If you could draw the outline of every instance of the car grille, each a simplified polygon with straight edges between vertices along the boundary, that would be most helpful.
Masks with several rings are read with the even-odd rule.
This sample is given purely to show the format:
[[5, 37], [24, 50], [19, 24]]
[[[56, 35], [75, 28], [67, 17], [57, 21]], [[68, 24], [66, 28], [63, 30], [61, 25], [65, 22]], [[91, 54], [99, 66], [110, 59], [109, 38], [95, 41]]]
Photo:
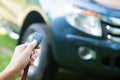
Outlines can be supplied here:
[[119, 43], [120, 43], [120, 27], [113, 26], [111, 25], [107, 25], [106, 28], [108, 32], [107, 38], [111, 40], [112, 41]]
[[[119, 69], [120, 71], [120, 56], [116, 56], [112, 58], [111, 56], [107, 55], [108, 56], [103, 56], [102, 59], [102, 66], [106, 68]], [[111, 63], [112, 63], [112, 64], [111, 65]]]
[[[105, 20], [103, 19], [102, 22], [101, 22], [103, 27], [105, 27], [105, 29], [106, 31], [105, 32], [106, 33], [107, 39], [111, 40], [112, 41], [117, 43], [120, 43], [120, 21], [118, 22], [118, 24], [116, 23], [116, 24], [115, 23], [113, 24], [113, 21], [110, 21], [110, 19], [111, 17], [108, 17], [108, 16], [105, 17], [104, 15]], [[120, 19], [119, 20], [120, 20]], [[118, 25], [119, 24], [119, 25]]]
[[[105, 35], [105, 36], [107, 39], [108, 40], [109, 40], [116, 43], [120, 44], [120, 22], [119, 20], [118, 24], [113, 24], [112, 21], [111, 22], [109, 18], [111, 17], [105, 16], [104, 15], [104, 19], [101, 20], [101, 23], [104, 31], [103, 31]], [[116, 52], [116, 55], [112, 56], [110, 55], [102, 56], [101, 62], [104, 67], [107, 68], [112, 68], [119, 69], [120, 71], [120, 55], [118, 53], [120, 52]], [[111, 64], [112, 63], [114, 64]]]

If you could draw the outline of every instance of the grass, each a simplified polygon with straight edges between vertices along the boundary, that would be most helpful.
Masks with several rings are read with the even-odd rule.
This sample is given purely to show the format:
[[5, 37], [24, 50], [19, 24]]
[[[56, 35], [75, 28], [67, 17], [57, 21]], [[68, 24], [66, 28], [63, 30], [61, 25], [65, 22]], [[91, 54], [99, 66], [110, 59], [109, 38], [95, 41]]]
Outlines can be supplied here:
[[[0, 35], [0, 46], [6, 48], [4, 49], [14, 51], [15, 45], [16, 47], [16, 43], [17, 41], [13, 39], [12, 39], [7, 35]], [[11, 59], [11, 56], [6, 53], [5, 52], [0, 50], [0, 72], [4, 70], [4, 69], [9, 63]], [[18, 80], [22, 80], [19, 78], [15, 79]]]
[[5, 53], [1, 51], [0, 52], [0, 72], [7, 66], [11, 58], [10, 56]]
[[16, 45], [16, 40], [12, 39], [7, 35], [0, 35], [0, 46], [3, 47], [8, 48], [6, 49], [14, 50], [14, 49]]
[[[5, 48], [5, 50], [9, 50], [13, 51], [16, 44], [16, 41], [12, 39], [7, 35], [0, 35], [0, 46]], [[2, 71], [8, 64], [11, 58], [11, 56], [6, 53], [2, 50], [0, 50], [0, 71]]]
[[[4, 47], [6, 51], [7, 50], [13, 51], [15, 47], [16, 43], [16, 40], [11, 39], [8, 35], [0, 35], [0, 47]], [[11, 56], [6, 53], [2, 50], [0, 50], [0, 72], [7, 66], [11, 58]]]

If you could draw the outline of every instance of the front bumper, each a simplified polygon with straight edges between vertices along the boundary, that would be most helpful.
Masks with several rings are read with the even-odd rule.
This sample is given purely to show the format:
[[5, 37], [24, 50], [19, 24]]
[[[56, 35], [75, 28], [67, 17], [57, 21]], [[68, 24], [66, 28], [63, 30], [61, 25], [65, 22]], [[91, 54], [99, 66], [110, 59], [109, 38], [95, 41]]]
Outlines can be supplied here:
[[[118, 43], [113, 42], [109, 40], [104, 39], [100, 39], [92, 37], [80, 35], [76, 33], [75, 29], [68, 24], [64, 18], [60, 18], [62, 19], [56, 20], [55, 21], [52, 28], [51, 26], [52, 31], [53, 41], [52, 39], [53, 54], [55, 61], [62, 66], [65, 67], [76, 70], [81, 73], [81, 72], [84, 73], [95, 74], [105, 76], [109, 76], [113, 77], [118, 76], [120, 75], [120, 44]], [[91, 49], [95, 51], [96, 53], [96, 58], [93, 60], [85, 60], [81, 59], [78, 55], [78, 48], [81, 47], [86, 47]], [[62, 23], [62, 27], [61, 25]]]
[[[72, 54], [76, 54], [75, 57], [76, 55], [75, 61], [76, 59], [76, 63], [73, 64], [79, 64], [77, 65], [76, 65], [78, 70], [79, 67], [79, 70], [83, 69], [83, 72], [92, 74], [96, 74], [104, 76], [119, 76], [120, 74], [120, 44], [111, 42], [112, 41], [108, 41], [96, 39], [84, 37], [70, 34], [69, 34], [65, 37], [67, 38], [71, 45], [72, 47], [72, 44], [76, 52], [75, 53], [73, 52]], [[79, 57], [77, 52], [79, 47], [83, 47], [81, 46], [85, 47], [90, 48], [96, 52], [96, 59], [92, 60], [84, 60]]]

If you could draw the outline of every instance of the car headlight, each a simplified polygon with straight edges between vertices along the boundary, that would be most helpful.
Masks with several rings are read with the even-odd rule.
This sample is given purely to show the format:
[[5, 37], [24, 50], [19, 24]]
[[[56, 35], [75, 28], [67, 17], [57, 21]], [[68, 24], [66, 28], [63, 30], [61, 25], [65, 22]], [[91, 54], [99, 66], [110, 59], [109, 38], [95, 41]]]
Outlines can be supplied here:
[[102, 35], [102, 30], [100, 22], [100, 20], [97, 14], [91, 11], [81, 9], [74, 7], [66, 6], [66, 8], [65, 8], [67, 13], [66, 14], [66, 18], [69, 24], [70, 24], [74, 27], [84, 32], [92, 35], [95, 36], [101, 37]]

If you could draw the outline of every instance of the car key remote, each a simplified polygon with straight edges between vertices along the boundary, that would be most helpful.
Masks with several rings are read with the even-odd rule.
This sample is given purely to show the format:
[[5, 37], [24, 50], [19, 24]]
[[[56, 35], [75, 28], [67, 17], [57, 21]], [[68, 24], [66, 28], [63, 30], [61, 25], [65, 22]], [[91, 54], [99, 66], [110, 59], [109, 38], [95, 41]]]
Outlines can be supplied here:
[[42, 40], [42, 34], [41, 34], [37, 32], [35, 32], [35, 34], [34, 32], [32, 36], [31, 43], [33, 40], [37, 40], [37, 45], [35, 46], [35, 50], [36, 49]]
[[[36, 49], [42, 40], [42, 34], [41, 34], [37, 32], [36, 32], [32, 34], [31, 43], [33, 40], [37, 40], [37, 43], [34, 49]], [[22, 78], [22, 80], [26, 80], [29, 67], [29, 64], [25, 67], [24, 72]]]

